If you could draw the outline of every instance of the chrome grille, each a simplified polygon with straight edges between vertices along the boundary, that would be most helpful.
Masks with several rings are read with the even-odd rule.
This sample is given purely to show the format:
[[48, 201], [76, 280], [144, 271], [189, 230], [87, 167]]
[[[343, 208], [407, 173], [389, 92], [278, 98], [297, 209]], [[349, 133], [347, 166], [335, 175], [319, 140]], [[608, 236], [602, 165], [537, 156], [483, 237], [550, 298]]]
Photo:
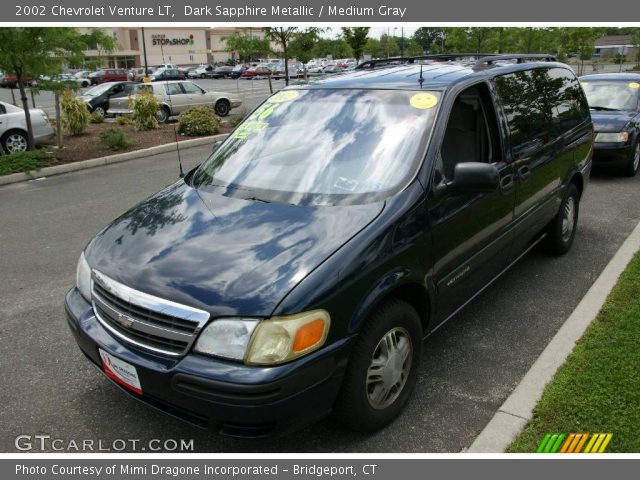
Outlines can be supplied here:
[[117, 337], [147, 350], [168, 355], [179, 356], [186, 353], [209, 318], [208, 312], [162, 299], [130, 288], [95, 270], [92, 274], [92, 301], [95, 315], [102, 325]]

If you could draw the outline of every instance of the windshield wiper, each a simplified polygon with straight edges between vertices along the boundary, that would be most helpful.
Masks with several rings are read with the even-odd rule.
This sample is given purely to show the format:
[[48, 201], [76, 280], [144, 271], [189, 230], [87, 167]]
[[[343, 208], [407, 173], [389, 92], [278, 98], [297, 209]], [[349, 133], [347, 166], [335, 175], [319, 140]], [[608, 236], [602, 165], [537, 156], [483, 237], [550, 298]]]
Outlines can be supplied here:
[[590, 106], [590, 109], [600, 111], [620, 111], [620, 109], [607, 107], [601, 106]]

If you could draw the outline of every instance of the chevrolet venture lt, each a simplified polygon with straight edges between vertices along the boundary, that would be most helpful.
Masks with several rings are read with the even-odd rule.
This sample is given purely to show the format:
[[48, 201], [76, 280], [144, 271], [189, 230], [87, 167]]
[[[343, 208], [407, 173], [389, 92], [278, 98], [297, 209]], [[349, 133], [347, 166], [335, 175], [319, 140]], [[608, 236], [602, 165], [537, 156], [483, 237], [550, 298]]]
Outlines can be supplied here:
[[123, 214], [88, 243], [77, 264], [77, 284], [66, 296], [66, 308], [72, 332], [85, 356], [126, 392], [151, 406], [222, 435], [257, 437], [294, 430], [333, 411], [348, 428], [371, 432], [389, 423], [402, 411], [416, 382], [424, 338], [463, 307], [540, 240], [556, 256], [572, 246], [578, 218], [579, 204], [591, 167], [593, 128], [586, 99], [576, 77], [566, 65], [530, 55], [474, 58], [425, 58], [365, 62], [352, 72], [280, 91], [261, 104], [203, 163], [175, 183]]

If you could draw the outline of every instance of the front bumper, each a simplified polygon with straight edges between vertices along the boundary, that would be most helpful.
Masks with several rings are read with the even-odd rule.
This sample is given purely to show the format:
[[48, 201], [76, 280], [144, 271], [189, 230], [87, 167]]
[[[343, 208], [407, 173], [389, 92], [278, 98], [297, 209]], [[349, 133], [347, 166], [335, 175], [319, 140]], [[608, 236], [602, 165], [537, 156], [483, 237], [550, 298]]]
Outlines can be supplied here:
[[349, 338], [341, 340], [307, 356], [287, 364], [273, 367], [254, 367], [193, 353], [177, 359], [154, 355], [119, 341], [107, 332], [97, 320], [89, 303], [74, 288], [66, 294], [65, 305], [69, 325], [80, 348], [87, 358], [102, 371], [98, 347], [135, 366], [144, 392], [140, 395], [113, 382], [119, 388], [140, 401], [173, 416], [202, 428], [209, 429], [222, 436], [256, 438], [293, 431], [311, 423], [329, 413], [337, 396], [347, 362], [351, 342]]
[[632, 154], [632, 145], [629, 143], [621, 144], [623, 143], [594, 143], [594, 154], [593, 158], [594, 164], [601, 165], [606, 165], [618, 167], [626, 166]]

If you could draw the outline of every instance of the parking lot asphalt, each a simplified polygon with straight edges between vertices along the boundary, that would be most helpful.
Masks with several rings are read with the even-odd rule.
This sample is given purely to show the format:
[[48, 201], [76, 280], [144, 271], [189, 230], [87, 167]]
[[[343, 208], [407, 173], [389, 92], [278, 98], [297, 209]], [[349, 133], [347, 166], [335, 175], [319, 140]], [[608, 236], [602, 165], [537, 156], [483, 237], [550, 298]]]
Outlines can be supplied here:
[[[252, 110], [261, 102], [270, 95], [271, 90], [267, 79], [259, 79], [255, 80], [249, 79], [193, 79], [191, 80], [209, 91], [219, 91], [233, 93], [239, 96], [242, 101], [242, 106], [234, 110], [230, 113], [235, 114], [246, 113]], [[36, 107], [43, 109], [49, 116], [53, 117], [55, 113], [54, 100], [53, 92], [43, 91], [35, 96]], [[7, 103], [14, 104], [14, 97], [16, 105], [21, 106], [19, 90], [15, 89], [13, 91], [14, 96], [12, 96], [12, 90], [8, 88], [0, 88], [0, 100]], [[272, 80], [271, 87], [274, 92], [286, 86], [284, 80]], [[32, 102], [30, 95], [28, 95], [30, 107]], [[77, 92], [79, 94], [88, 89], [82, 89]]]
[[[579, 227], [572, 251], [562, 258], [552, 258], [535, 249], [455, 318], [427, 339], [416, 389], [406, 411], [392, 425], [370, 436], [346, 432], [331, 418], [284, 438], [255, 441], [225, 441], [144, 406], [119, 391], [82, 356], [66, 324], [63, 301], [66, 292], [74, 283], [77, 256], [87, 241], [104, 225], [138, 201], [177, 179], [175, 154], [164, 154], [153, 157], [0, 188], [0, 321], [0, 379], [0, 418], [3, 426], [0, 438], [0, 451], [14, 452], [16, 436], [45, 434], [66, 441], [90, 439], [109, 445], [116, 439], [139, 439], [143, 444], [150, 439], [193, 439], [196, 452], [457, 452], [469, 446], [524, 375], [640, 219], [640, 176], [631, 180], [609, 172], [595, 172], [581, 204]], [[183, 151], [183, 162], [195, 166], [209, 151], [209, 146]]]

